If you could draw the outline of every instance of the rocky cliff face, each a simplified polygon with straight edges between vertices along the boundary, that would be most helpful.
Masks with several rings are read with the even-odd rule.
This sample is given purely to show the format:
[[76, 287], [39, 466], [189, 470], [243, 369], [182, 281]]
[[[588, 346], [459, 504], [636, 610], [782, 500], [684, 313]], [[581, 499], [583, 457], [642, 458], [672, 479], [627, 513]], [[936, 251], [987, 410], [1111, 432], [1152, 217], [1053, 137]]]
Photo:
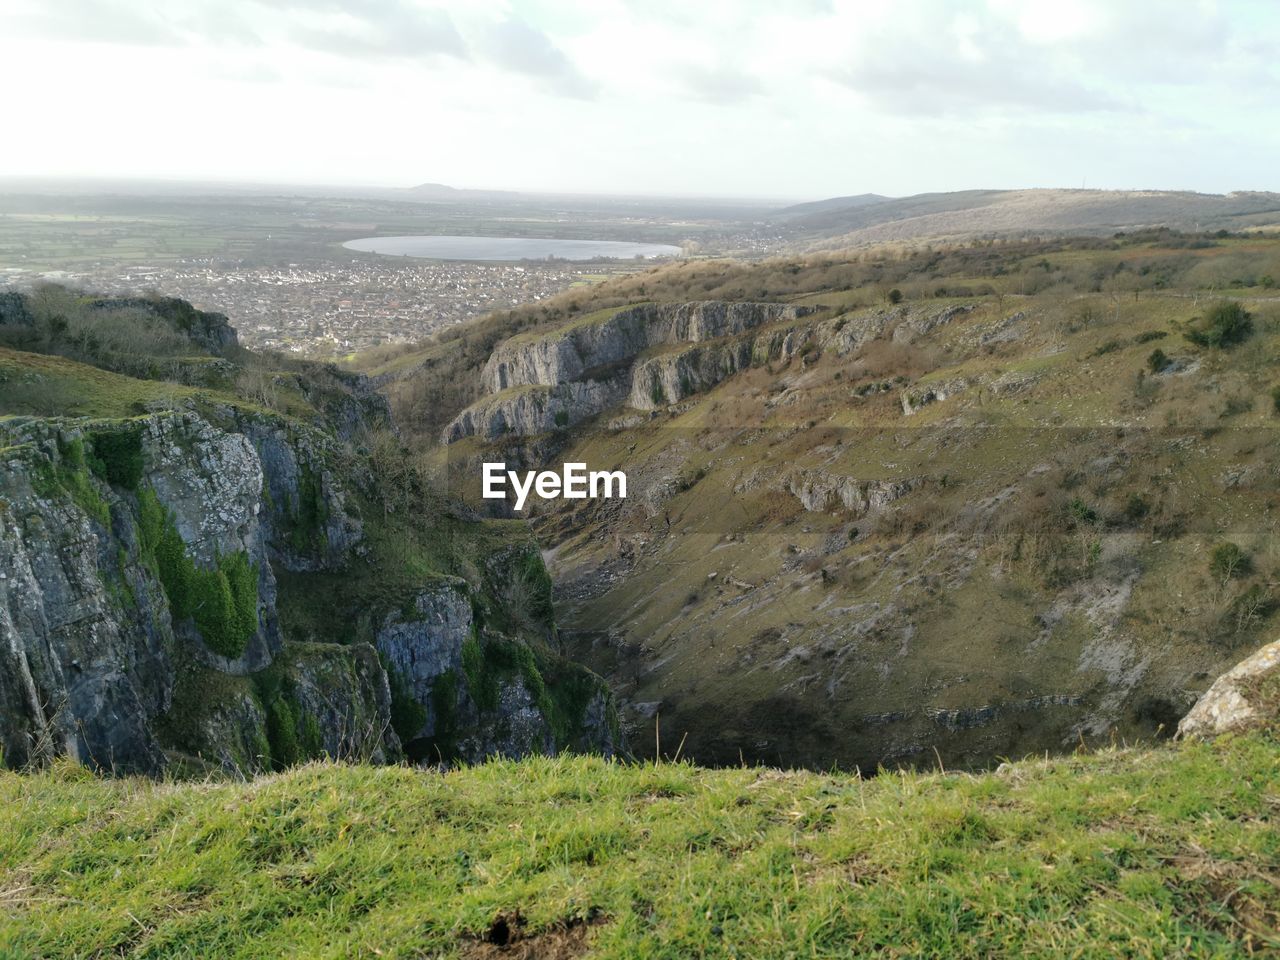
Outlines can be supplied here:
[[475, 589], [463, 581], [427, 582], [398, 613], [385, 616], [370, 643], [334, 625], [341, 642], [312, 642], [286, 636], [281, 626], [278, 577], [339, 576], [366, 551], [366, 533], [352, 474], [335, 466], [335, 441], [314, 428], [274, 415], [227, 407], [211, 411], [173, 411], [114, 421], [17, 419], [3, 424], [0, 457], [0, 747], [10, 767], [64, 753], [100, 770], [156, 773], [176, 763], [248, 772], [327, 754], [383, 762], [400, 758], [476, 760], [493, 753], [514, 756], [575, 746], [610, 753], [618, 746], [606, 688], [584, 670], [557, 686], [524, 642], [493, 633], [474, 622]]
[[481, 375], [488, 397], [461, 412], [443, 432], [446, 444], [471, 435], [492, 439], [506, 434], [531, 435], [565, 427], [621, 404], [649, 411], [709, 387], [749, 364], [759, 348], [767, 355], [798, 348], [799, 341], [766, 337], [758, 344], [747, 335], [757, 328], [795, 320], [811, 314], [811, 308], [784, 304], [703, 301], [679, 304], [645, 304], [585, 317], [549, 334], [517, 336], [497, 346]]
[[[284, 646], [276, 611], [277, 589], [271, 557], [288, 545], [275, 535], [267, 498], [272, 482], [282, 489], [283, 477], [264, 474], [264, 462], [249, 436], [186, 411], [105, 423], [31, 420], [6, 426], [3, 470], [4, 526], [0, 560], [5, 669], [0, 731], [7, 763], [18, 764], [43, 754], [64, 752], [103, 769], [156, 772], [166, 764], [165, 749], [194, 744], [230, 766], [251, 768], [270, 760], [253, 752], [255, 742], [267, 743], [263, 706], [250, 703], [247, 684], [232, 681], [222, 704], [213, 689], [199, 706], [213, 727], [206, 731], [161, 729], [192, 704], [180, 703], [180, 675], [190, 672], [245, 679], [274, 666]], [[372, 699], [358, 708], [376, 713], [377, 691], [346, 690], [347, 700]], [[341, 496], [323, 499], [326, 514], [341, 515]], [[306, 686], [308, 666], [299, 659], [292, 677]], [[238, 727], [234, 736], [219, 736], [218, 725]]]
[[[484, 368], [482, 379], [487, 396], [460, 412], [443, 432], [442, 441], [448, 444], [472, 435], [491, 441], [506, 436], [531, 436], [567, 427], [621, 405], [641, 412], [664, 409], [710, 389], [748, 367], [831, 354], [839, 358], [854, 355], [870, 342], [891, 333], [893, 342], [908, 345], [970, 313], [974, 305], [963, 304], [922, 312], [902, 307], [855, 316], [824, 316], [812, 307], [773, 303], [700, 301], [676, 304], [645, 304], [583, 317], [547, 334], [522, 334], [497, 345]], [[934, 384], [902, 392], [904, 414], [957, 393], [964, 384]]]

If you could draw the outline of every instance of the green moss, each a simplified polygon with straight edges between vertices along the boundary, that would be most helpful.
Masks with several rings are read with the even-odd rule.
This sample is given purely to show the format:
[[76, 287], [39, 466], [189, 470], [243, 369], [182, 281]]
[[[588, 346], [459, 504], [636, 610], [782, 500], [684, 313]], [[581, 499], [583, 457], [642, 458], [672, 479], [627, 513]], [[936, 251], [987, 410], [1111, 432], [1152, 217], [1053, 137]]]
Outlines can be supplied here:
[[296, 764], [302, 755], [297, 734], [297, 719], [291, 703], [281, 694], [270, 701], [267, 707], [267, 738], [270, 745], [272, 764], [276, 770], [282, 770]]
[[458, 687], [457, 676], [453, 670], [448, 670], [436, 678], [432, 690], [432, 705], [434, 716], [434, 732], [429, 748], [428, 758], [432, 752], [441, 760], [448, 760], [457, 756], [457, 733], [459, 723], [457, 713]]
[[655, 406], [659, 406], [665, 403], [666, 400], [665, 391], [661, 381], [655, 373], [651, 384], [651, 400]]
[[474, 631], [463, 644], [461, 654], [464, 673], [471, 696], [481, 710], [496, 710], [499, 694], [497, 674], [491, 669], [485, 653]]
[[324, 549], [327, 545], [327, 535], [325, 529], [329, 516], [328, 504], [324, 496], [321, 477], [309, 464], [303, 463], [300, 468], [297, 494], [290, 498], [287, 520], [291, 545], [300, 552], [310, 552]]
[[387, 674], [391, 697], [391, 726], [404, 745], [417, 737], [427, 719], [427, 713], [424, 707], [415, 700], [410, 686], [399, 672], [384, 662], [384, 669]]
[[549, 654], [540, 652], [524, 642], [500, 636], [487, 636], [483, 643], [474, 634], [464, 642], [462, 650], [463, 673], [472, 698], [483, 712], [498, 708], [502, 686], [518, 677], [551, 727], [557, 747], [563, 748], [581, 733], [586, 707], [601, 688], [602, 682], [585, 668]]
[[137, 488], [143, 476], [144, 465], [141, 427], [109, 431], [97, 431], [90, 435], [94, 457], [89, 463], [96, 475], [113, 485], [132, 490]]
[[553, 582], [539, 552], [532, 550], [527, 555], [521, 566], [520, 573], [528, 588], [529, 612], [536, 620], [548, 625], [552, 624], [554, 616]]
[[[539, 705], [551, 726], [557, 747], [563, 749], [583, 732], [586, 709], [594, 697], [602, 691], [602, 681], [580, 665], [549, 657], [544, 659], [541, 666], [542, 692]], [[615, 708], [610, 721], [615, 743], [620, 739], [617, 728], [618, 720]]]
[[82, 441], [77, 438], [69, 441], [58, 440], [59, 456], [55, 463], [42, 458], [34, 465], [30, 475], [33, 489], [39, 496], [49, 499], [56, 499], [63, 496], [69, 497], [84, 513], [104, 527], [110, 527], [110, 507], [94, 484], [87, 465]]
[[218, 558], [213, 569], [199, 568], [191, 558], [171, 516], [151, 489], [139, 493], [139, 537], [144, 559], [159, 578], [175, 621], [192, 619], [206, 644], [217, 653], [230, 658], [241, 656], [258, 627], [258, 568], [244, 551]]
[[[253, 697], [254, 685], [250, 678], [229, 675], [191, 659], [176, 662], [174, 689], [168, 710], [156, 720], [155, 729], [160, 742], [167, 748], [216, 761], [226, 754], [247, 773], [267, 769], [270, 761], [270, 748], [261, 725], [242, 731], [247, 747], [239, 736], [220, 738], [214, 743], [208, 739], [211, 733], [225, 728], [225, 720], [216, 719], [228, 708], [237, 706], [247, 697]], [[247, 721], [250, 714], [235, 710]]]
[[317, 718], [310, 714], [303, 714], [300, 723], [300, 732], [299, 741], [302, 752], [309, 758], [317, 758], [324, 755], [323, 735]]

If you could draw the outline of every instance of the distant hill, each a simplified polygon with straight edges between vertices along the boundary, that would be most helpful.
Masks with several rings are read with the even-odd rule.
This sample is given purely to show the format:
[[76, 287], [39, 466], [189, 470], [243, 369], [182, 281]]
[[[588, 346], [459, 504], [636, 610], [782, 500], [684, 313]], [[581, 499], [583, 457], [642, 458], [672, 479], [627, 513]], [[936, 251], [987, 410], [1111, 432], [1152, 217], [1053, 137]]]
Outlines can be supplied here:
[[892, 199], [869, 194], [827, 200], [785, 208], [774, 214], [774, 220], [796, 231], [813, 246], [825, 248], [891, 241], [1047, 234], [1104, 234], [1149, 227], [1165, 227], [1193, 231], [1228, 229], [1234, 231], [1280, 225], [1280, 194], [1265, 192], [1239, 192], [1221, 195], [1174, 191], [1032, 190], [979, 190], [928, 194]]
[[811, 217], [819, 217], [824, 214], [839, 214], [894, 200], [896, 198], [870, 193], [851, 196], [844, 196], [798, 204], [783, 209], [775, 215], [775, 219], [791, 219]]
[[508, 199], [519, 196], [517, 191], [464, 189], [434, 182], [425, 182], [397, 192], [421, 200], [430, 200], [453, 201], [495, 199]]

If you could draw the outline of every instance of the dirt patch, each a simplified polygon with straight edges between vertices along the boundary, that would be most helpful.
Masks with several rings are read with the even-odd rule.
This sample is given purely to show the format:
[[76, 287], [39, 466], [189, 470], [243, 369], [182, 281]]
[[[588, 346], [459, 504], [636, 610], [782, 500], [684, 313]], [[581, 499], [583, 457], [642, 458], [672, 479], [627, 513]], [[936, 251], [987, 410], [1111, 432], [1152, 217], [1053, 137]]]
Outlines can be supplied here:
[[484, 932], [465, 941], [460, 955], [467, 960], [487, 960], [492, 957], [507, 960], [570, 960], [585, 955], [590, 948], [589, 935], [591, 929], [607, 922], [609, 917], [592, 909], [586, 917], [571, 917], [536, 931], [529, 930], [525, 918], [518, 912], [498, 915]]

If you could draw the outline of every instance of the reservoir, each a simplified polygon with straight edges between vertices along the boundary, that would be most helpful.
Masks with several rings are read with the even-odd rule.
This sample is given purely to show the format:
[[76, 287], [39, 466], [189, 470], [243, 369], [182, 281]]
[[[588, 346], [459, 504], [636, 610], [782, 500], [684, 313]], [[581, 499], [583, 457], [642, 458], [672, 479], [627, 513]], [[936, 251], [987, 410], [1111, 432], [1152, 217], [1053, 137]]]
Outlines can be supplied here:
[[678, 257], [681, 253], [681, 247], [664, 244], [610, 241], [539, 238], [515, 238], [468, 236], [423, 235], [361, 238], [345, 242], [344, 247], [357, 252], [447, 260], [497, 261], [544, 260], [552, 257], [569, 261], [584, 261], [602, 257], [621, 259], [664, 257]]

